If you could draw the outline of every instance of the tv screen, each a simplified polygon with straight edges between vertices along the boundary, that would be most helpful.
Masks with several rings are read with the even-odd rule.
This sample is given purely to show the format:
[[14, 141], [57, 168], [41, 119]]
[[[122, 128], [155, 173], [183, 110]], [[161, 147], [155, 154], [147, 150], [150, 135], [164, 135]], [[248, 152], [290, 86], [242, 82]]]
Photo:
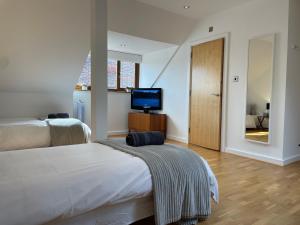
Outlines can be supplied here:
[[140, 88], [138, 89], [133, 89], [131, 93], [131, 108], [133, 109], [140, 110], [144, 110], [146, 113], [150, 110], [161, 110], [162, 108], [162, 89], [160, 88]]

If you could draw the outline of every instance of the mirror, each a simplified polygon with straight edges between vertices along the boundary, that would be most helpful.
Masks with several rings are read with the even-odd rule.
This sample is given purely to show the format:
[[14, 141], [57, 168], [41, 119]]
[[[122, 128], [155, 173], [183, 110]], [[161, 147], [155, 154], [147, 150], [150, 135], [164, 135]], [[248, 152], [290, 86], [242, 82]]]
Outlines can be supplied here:
[[270, 110], [272, 105], [271, 102], [272, 88], [273, 72], [274, 50], [275, 34], [271, 35], [268, 35], [252, 39], [249, 41], [248, 64], [247, 87], [246, 117], [245, 124], [245, 137], [247, 140], [259, 142], [264, 143], [269, 143], [270, 135]]

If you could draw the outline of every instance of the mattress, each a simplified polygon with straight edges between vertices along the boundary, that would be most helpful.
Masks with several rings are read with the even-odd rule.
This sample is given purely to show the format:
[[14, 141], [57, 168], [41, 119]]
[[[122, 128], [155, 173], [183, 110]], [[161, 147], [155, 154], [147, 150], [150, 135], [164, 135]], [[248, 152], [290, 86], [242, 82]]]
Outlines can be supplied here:
[[[54, 221], [58, 224], [86, 214], [98, 209], [116, 205], [130, 201], [152, 196], [152, 182], [150, 172], [144, 161], [138, 158], [111, 148], [107, 146], [95, 143], [88, 144], [75, 145], [38, 149], [32, 149], [21, 151], [12, 151], [0, 152], [0, 224], [11, 225], [23, 225], [25, 220], [27, 225], [38, 225], [50, 223]], [[211, 190], [215, 197], [218, 197], [216, 180], [208, 165], [206, 163], [211, 181]]]

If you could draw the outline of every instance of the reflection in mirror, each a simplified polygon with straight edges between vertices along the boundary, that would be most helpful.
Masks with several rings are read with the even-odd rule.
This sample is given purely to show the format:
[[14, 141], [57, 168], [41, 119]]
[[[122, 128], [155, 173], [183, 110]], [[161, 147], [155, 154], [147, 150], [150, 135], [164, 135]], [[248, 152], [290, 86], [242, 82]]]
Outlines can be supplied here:
[[246, 118], [245, 135], [246, 139], [259, 142], [269, 143], [270, 130], [269, 128], [271, 100], [272, 89], [274, 44], [275, 36], [273, 35], [267, 35], [259, 38], [251, 39], [249, 43], [248, 68], [247, 93]]

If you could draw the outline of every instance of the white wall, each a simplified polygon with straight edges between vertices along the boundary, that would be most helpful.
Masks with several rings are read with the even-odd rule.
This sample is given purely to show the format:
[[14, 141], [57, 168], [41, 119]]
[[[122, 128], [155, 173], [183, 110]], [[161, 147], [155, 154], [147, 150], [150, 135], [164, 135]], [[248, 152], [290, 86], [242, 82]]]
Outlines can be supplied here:
[[0, 94], [0, 118], [33, 117], [39, 118], [40, 117], [45, 118], [49, 113], [66, 112], [72, 113], [72, 101], [71, 103], [69, 95], [72, 96], [72, 92], [69, 94], [64, 93], [44, 92], [40, 93], [32, 92], [6, 92], [1, 91]]
[[163, 112], [167, 114], [168, 118], [167, 136], [169, 138], [184, 142], [187, 142], [188, 138], [188, 85], [189, 67], [188, 62], [190, 55], [188, 46], [187, 42], [181, 46], [176, 55], [156, 84], [155, 87], [163, 88]]
[[[228, 90], [227, 105], [227, 116], [225, 119], [227, 124], [226, 137], [226, 142], [227, 150], [233, 152], [277, 163], [282, 163], [283, 149], [283, 142], [285, 89], [287, 50], [288, 16], [288, 0], [255, 0], [248, 3], [212, 16], [206, 18], [199, 23], [190, 37], [183, 45], [159, 81], [156, 86], [164, 88], [164, 110], [168, 115], [168, 136], [187, 141], [188, 137], [188, 118], [189, 108], [188, 101], [190, 44], [196, 41], [210, 37], [219, 34], [230, 32], [229, 55], [228, 75], [229, 73], [227, 92]], [[248, 42], [251, 38], [270, 33], [276, 33], [275, 60], [275, 69], [273, 81], [273, 94], [271, 128], [271, 145], [265, 145], [248, 142], [244, 138], [244, 129], [246, 98], [246, 82], [248, 55]], [[240, 83], [233, 83], [232, 78], [237, 75], [240, 76]], [[208, 33], [208, 26], [214, 26], [214, 32]]]
[[128, 93], [119, 93], [109, 92], [108, 95], [108, 134], [122, 134], [127, 133], [128, 129], [128, 113], [131, 109], [130, 110], [131, 105], [130, 100], [131, 102], [131, 95]]
[[91, 83], [92, 87], [91, 94], [91, 119], [92, 141], [98, 141], [102, 139], [107, 139], [107, 133], [108, 128], [107, 115], [107, 0], [92, 0], [91, 11]]
[[162, 71], [175, 52], [178, 47], [178, 46], [168, 48], [146, 54], [143, 55], [143, 60], [140, 69], [140, 82], [139, 84], [141, 88], [149, 88], [151, 87], [158, 76]]
[[[127, 133], [128, 129], [128, 113], [130, 110], [130, 94], [126, 93], [108, 92], [107, 100], [108, 104], [107, 108], [108, 120], [107, 118], [108, 126], [108, 134], [122, 134]], [[79, 100], [84, 103], [85, 107], [85, 118], [84, 122], [91, 127], [91, 91], [74, 91], [74, 112], [75, 110], [76, 104]]]
[[[290, 4], [289, 11], [290, 9], [289, 20], [289, 26], [288, 49], [288, 62], [287, 71], [286, 94], [285, 117], [284, 153], [285, 160], [289, 161], [300, 160], [300, 146], [299, 148], [300, 140], [300, 106], [299, 101], [300, 91], [299, 87], [300, 81], [300, 13], [299, 15], [300, 8], [300, 4], [299, 0], [290, 0]], [[293, 49], [293, 45], [297, 46], [296, 49]]]
[[116, 51], [108, 50], [108, 58], [110, 59], [114, 59], [122, 61], [127, 61], [137, 63], [141, 63], [142, 61], [142, 55], [128, 53], [120, 52]]

